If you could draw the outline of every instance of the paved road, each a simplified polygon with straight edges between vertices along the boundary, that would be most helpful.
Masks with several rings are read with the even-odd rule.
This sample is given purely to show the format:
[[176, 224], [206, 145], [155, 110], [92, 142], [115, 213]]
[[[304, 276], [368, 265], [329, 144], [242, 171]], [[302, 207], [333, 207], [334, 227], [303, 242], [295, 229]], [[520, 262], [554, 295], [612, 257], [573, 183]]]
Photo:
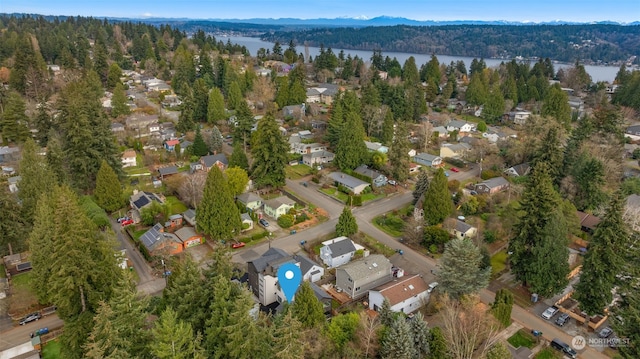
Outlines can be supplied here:
[[38, 329], [46, 327], [52, 330], [63, 326], [63, 321], [54, 314], [41, 318], [40, 320], [29, 323], [22, 326], [18, 325], [10, 330], [4, 331], [0, 336], [0, 351], [8, 349], [25, 343], [30, 340], [30, 333], [32, 333]]

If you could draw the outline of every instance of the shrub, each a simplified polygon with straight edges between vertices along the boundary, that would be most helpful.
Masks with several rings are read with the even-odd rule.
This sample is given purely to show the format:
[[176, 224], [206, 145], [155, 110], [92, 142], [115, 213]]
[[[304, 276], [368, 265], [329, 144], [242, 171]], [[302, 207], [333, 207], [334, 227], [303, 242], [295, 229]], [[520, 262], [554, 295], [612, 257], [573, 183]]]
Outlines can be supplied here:
[[424, 236], [423, 241], [424, 245], [430, 248], [431, 245], [435, 245], [439, 247], [443, 245], [449, 241], [450, 237], [449, 233], [445, 230], [437, 226], [429, 226], [424, 229]]
[[481, 174], [481, 178], [482, 180], [486, 180], [497, 177], [500, 177], [501, 175], [498, 171], [487, 169], [488, 170], [483, 170]]
[[350, 201], [353, 206], [362, 206], [362, 196], [360, 195], [353, 195], [351, 196], [350, 197]]
[[449, 191], [454, 192], [455, 192], [459, 189], [460, 185], [460, 181], [456, 180], [451, 180], [450, 182], [449, 180], [447, 184]]
[[253, 241], [261, 239], [267, 236], [269, 232], [265, 231], [253, 235], [249, 238]]
[[443, 159], [444, 162], [456, 167], [460, 168], [464, 168], [466, 165], [466, 163], [462, 160], [454, 158], [447, 157]]
[[429, 252], [433, 253], [434, 254], [438, 253], [438, 246], [434, 244], [431, 244], [429, 247]]
[[490, 244], [495, 242], [497, 240], [497, 236], [495, 232], [492, 230], [487, 230], [483, 232], [483, 234], [485, 242]]
[[294, 219], [293, 215], [287, 214], [280, 216], [277, 221], [278, 225], [283, 228], [288, 228], [294, 225]]

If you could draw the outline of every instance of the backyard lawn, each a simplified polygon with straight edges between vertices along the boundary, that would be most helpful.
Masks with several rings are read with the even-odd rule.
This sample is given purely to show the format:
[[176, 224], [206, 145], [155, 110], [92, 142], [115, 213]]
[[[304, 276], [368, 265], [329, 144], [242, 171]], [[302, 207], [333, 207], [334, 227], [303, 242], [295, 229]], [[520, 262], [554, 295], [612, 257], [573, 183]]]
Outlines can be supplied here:
[[507, 340], [513, 347], [517, 348], [522, 347], [533, 348], [535, 345], [535, 339], [531, 335], [527, 333], [522, 330], [520, 330], [514, 334], [509, 338]]
[[493, 278], [500, 273], [505, 270], [507, 261], [508, 254], [507, 254], [506, 250], [502, 250], [491, 257], [492, 275]]
[[165, 205], [169, 207], [170, 211], [170, 215], [179, 214], [183, 213], [184, 212], [188, 209], [186, 205], [175, 197], [176, 196], [169, 196], [167, 197], [166, 198]]
[[297, 165], [291, 166], [287, 166], [286, 165], [285, 170], [287, 177], [293, 180], [296, 180], [311, 174], [312, 168], [306, 165], [300, 164]]
[[397, 215], [391, 213], [390, 213], [374, 218], [373, 222], [375, 226], [384, 232], [394, 237], [398, 237], [402, 236], [404, 229], [404, 221]]
[[43, 347], [42, 354], [42, 359], [56, 359], [60, 358], [60, 344], [58, 340], [48, 341]]

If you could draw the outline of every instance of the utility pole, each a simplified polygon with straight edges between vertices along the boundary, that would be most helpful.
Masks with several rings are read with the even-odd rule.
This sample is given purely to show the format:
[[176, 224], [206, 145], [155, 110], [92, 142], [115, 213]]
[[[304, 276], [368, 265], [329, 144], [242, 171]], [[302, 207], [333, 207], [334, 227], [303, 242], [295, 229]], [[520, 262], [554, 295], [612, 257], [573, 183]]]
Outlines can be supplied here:
[[168, 279], [166, 267], [164, 259], [161, 259], [161, 263], [163, 267], [163, 275], [165, 279], [165, 284], [168, 285]]

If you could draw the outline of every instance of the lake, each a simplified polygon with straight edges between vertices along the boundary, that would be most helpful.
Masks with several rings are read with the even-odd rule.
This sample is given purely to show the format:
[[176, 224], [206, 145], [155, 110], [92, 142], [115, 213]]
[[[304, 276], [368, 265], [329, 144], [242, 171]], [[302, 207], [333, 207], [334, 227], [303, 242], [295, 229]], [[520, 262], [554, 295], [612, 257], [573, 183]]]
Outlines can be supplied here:
[[[228, 38], [232, 42], [246, 47], [254, 57], [260, 48], [273, 49], [274, 43], [261, 40], [259, 38], [236, 36], [217, 36], [216, 39], [226, 43]], [[613, 82], [620, 67], [612, 66], [602, 66], [584, 65], [585, 69], [594, 82], [602, 81]], [[383, 57], [396, 58], [402, 66], [411, 55], [415, 58], [416, 64], [419, 69], [421, 65], [430, 61], [431, 55], [394, 52], [382, 52]], [[456, 62], [460, 60], [464, 61], [468, 70], [473, 59], [470, 57], [436, 55], [440, 63], [448, 64], [452, 61]], [[349, 54], [353, 57], [357, 56], [365, 61], [369, 61], [373, 53], [372, 51], [360, 50], [352, 50], [344, 49], [345, 56]], [[509, 60], [495, 59], [486, 59], [484, 60], [488, 67], [497, 67], [501, 62]], [[561, 68], [573, 67], [573, 64], [554, 63], [554, 70], [556, 71]], [[309, 55], [315, 57], [319, 54], [319, 47], [309, 47]], [[305, 53], [304, 46], [296, 46], [297, 53]], [[331, 49], [337, 55], [342, 49]], [[282, 44], [283, 51], [287, 49], [288, 44]]]

